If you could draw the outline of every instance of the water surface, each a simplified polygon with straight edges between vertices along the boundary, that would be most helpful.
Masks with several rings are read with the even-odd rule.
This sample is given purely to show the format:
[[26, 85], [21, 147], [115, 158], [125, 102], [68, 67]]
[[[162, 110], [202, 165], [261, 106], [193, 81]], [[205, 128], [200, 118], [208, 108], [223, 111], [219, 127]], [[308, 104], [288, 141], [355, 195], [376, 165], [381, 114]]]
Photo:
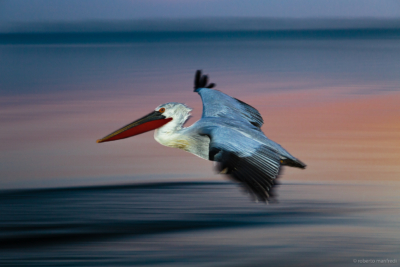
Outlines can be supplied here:
[[284, 184], [279, 187], [279, 203], [267, 205], [252, 202], [233, 185], [226, 183], [182, 182], [170, 183], [25, 191], [3, 192], [0, 196], [0, 211], [2, 215], [0, 222], [0, 263], [4, 266], [209, 266], [263, 266], [271, 264], [275, 266], [300, 266], [304, 265], [351, 266], [354, 259], [398, 259], [400, 239], [399, 230], [399, 186], [340, 184]]

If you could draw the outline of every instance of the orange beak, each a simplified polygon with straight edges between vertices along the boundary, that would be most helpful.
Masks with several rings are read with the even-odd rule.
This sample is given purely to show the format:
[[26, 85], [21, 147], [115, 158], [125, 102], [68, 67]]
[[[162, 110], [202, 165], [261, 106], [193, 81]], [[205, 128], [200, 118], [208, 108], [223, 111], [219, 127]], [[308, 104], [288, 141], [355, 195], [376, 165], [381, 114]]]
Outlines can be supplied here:
[[157, 111], [153, 111], [153, 112], [127, 125], [102, 138], [102, 139], [97, 140], [97, 143], [107, 142], [126, 138], [156, 129], [164, 125], [173, 119], [164, 117], [161, 112]]

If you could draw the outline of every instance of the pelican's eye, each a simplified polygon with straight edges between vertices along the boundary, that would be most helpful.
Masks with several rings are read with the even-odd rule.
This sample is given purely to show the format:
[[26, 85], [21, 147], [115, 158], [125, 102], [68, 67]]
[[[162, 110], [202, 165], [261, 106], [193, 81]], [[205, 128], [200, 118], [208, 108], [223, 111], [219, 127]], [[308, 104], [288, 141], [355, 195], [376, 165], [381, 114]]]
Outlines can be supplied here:
[[165, 112], [165, 108], [163, 108], [159, 109], [160, 114], [161, 113], [164, 113]]

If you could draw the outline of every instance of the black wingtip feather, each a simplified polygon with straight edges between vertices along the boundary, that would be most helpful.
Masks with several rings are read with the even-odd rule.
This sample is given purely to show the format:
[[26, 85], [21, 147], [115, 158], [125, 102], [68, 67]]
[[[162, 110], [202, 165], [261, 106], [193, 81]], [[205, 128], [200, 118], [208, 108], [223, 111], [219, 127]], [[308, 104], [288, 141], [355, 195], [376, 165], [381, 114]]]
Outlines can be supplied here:
[[214, 83], [212, 83], [208, 85], [207, 88], [211, 89], [212, 88], [216, 86], [216, 84]]
[[208, 81], [208, 77], [207, 75], [203, 75], [201, 78], [200, 83], [200, 87], [204, 88], [205, 87], [206, 87]]
[[194, 91], [199, 88], [207, 88], [211, 89], [211, 88], [215, 87], [215, 83], [208, 84], [209, 79], [208, 76], [209, 75], [202, 75], [202, 71], [201, 70], [197, 70], [195, 74], [194, 85]]

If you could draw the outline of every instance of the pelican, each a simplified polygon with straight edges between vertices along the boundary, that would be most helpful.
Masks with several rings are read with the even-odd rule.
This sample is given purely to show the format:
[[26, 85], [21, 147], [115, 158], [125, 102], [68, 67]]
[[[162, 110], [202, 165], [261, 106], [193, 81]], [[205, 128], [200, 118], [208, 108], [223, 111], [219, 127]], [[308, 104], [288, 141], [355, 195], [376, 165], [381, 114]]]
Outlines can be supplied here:
[[181, 103], [171, 102], [160, 105], [149, 114], [117, 130], [96, 142], [100, 143], [122, 139], [137, 135], [148, 131], [155, 130], [154, 139], [162, 145], [187, 151], [203, 159], [216, 162], [216, 168], [219, 173], [226, 174], [233, 180], [242, 185], [255, 201], [261, 201], [265, 202], [271, 199], [274, 195], [272, 190], [280, 173], [282, 166], [298, 167], [304, 169], [306, 165], [286, 151], [283, 147], [266, 137], [262, 131], [263, 119], [258, 111], [253, 107], [239, 100], [212, 88], [216, 87], [214, 83], [208, 84], [208, 75], [203, 75], [200, 69], [195, 73], [194, 91], [200, 95], [203, 103], [202, 118], [189, 127], [184, 127], [185, 122], [189, 119], [192, 109]]

